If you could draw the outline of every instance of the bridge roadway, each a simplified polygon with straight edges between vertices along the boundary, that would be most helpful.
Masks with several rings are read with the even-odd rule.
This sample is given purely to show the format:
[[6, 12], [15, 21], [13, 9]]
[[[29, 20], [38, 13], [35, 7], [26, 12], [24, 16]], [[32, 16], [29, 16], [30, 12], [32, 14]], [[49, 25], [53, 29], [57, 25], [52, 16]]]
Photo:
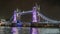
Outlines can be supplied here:
[[22, 25], [18, 26], [17, 25], [17, 23], [13, 23], [9, 24], [1, 24], [0, 26], [5, 26], [12, 27], [32, 27], [43, 28], [60, 28], [60, 23], [23, 23]]

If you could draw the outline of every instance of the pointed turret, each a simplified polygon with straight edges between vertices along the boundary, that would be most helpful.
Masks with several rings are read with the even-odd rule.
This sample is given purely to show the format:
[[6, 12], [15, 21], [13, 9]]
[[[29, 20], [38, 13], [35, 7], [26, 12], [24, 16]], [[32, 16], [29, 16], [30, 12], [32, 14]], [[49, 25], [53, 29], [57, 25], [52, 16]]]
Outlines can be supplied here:
[[36, 2], [35, 4], [36, 8], [39, 12], [40, 10], [40, 4], [39, 6]]
[[32, 22], [37, 22], [37, 11], [35, 5], [32, 10], [32, 16], [33, 14], [32, 18]]
[[18, 13], [18, 8], [16, 10]]
[[[37, 3], [36, 6], [33, 7], [32, 12], [32, 23], [38, 23], [37, 11]], [[32, 28], [32, 34], [38, 34], [38, 29], [36, 28]]]

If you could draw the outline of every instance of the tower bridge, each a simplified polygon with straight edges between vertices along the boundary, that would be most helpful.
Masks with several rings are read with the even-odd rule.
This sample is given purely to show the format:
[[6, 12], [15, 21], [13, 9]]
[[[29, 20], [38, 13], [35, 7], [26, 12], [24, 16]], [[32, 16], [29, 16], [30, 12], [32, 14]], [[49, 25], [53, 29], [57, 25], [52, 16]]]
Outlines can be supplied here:
[[[40, 14], [37, 10], [38, 16], [39, 17], [45, 20], [46, 21], [48, 21], [49, 24], [49, 22], [56, 23], [60, 23], [60, 21], [54, 20], [49, 18], [45, 16], [41, 13]], [[31, 11], [26, 11], [22, 12], [24, 11], [16, 13], [17, 14], [23, 15], [29, 13], [33, 14], [32, 13], [32, 9]], [[40, 23], [40, 22], [39, 21], [39, 23]], [[45, 23], [46, 23], [47, 22], [45, 22]]]
[[[44, 25], [44, 26], [41, 27], [46, 27], [47, 26], [47, 27], [57, 27], [58, 26], [58, 27], [60, 26], [59, 22], [60, 23], [60, 21], [52, 20], [52, 19], [48, 18], [38, 11], [37, 11], [36, 7], [33, 7], [33, 9], [31, 11], [23, 11], [23, 12], [18, 12], [18, 10], [14, 12], [13, 18], [14, 18], [13, 21], [15, 23], [17, 24], [17, 21], [19, 18], [18, 18], [20, 16], [21, 17], [21, 15], [27, 14], [27, 13], [31, 13], [32, 14], [32, 21], [31, 21], [32, 22], [30, 27], [31, 27], [31, 34], [38, 34], [38, 29], [37, 28], [33, 28], [31, 27], [33, 25], [33, 26], [36, 26], [36, 23], [37, 25], [40, 24], [40, 26], [41, 26], [41, 23], [42, 23], [42, 25]], [[13, 34], [18, 34], [18, 28], [12, 27], [12, 29], [14, 31]], [[41, 19], [40, 18], [44, 19], [45, 21], [44, 22], [40, 22]], [[59, 25], [56, 25], [57, 22]], [[54, 25], [51, 25], [51, 24], [54, 24]], [[15, 29], [17, 30], [16, 32]], [[45, 26], [44, 24], [46, 24]], [[26, 25], [29, 26], [29, 25]], [[50, 23], [52, 23], [50, 24]], [[38, 19], [39, 18], [39, 19]], [[38, 24], [37, 24], [38, 23]], [[14, 29], [15, 28], [15, 29]]]
[[[20, 31], [18, 30], [21, 29], [21, 27], [30, 27], [30, 34], [38, 34], [39, 31], [38, 28], [42, 28], [43, 27], [43, 28], [54, 28], [55, 27], [55, 28], [60, 28], [60, 21], [57, 21], [57, 20], [53, 20], [45, 16], [42, 13], [39, 12], [40, 10], [39, 11], [36, 9], [36, 7], [33, 7], [33, 9], [28, 11], [23, 11], [21, 12], [18, 9], [14, 11], [13, 15], [12, 15], [12, 18], [10, 18], [10, 21], [12, 21], [13, 25], [15, 23], [15, 25], [14, 25], [15, 27], [10, 28], [12, 29], [12, 34], [19, 34]], [[26, 22], [24, 23], [19, 20], [20, 19], [21, 15], [29, 14], [30, 13], [32, 14], [32, 21], [31, 22]], [[44, 33], [45, 34], [45, 31], [49, 31], [47, 29], [39, 29], [42, 30]], [[54, 30], [55, 33], [58, 32], [58, 29], [56, 29], [56, 32], [55, 29]], [[41, 23], [41, 17], [43, 19]], [[17, 25], [16, 27], [15, 25]], [[38, 27], [37, 29], [36, 27]], [[20, 25], [23, 25], [23, 26]], [[43, 20], [45, 20], [43, 21]], [[40, 33], [42, 33], [40, 32]], [[23, 23], [23, 24], [22, 24]], [[4, 25], [5, 26], [5, 25]], [[51, 30], [52, 31], [52, 30]], [[21, 33], [20, 34], [21, 34]]]

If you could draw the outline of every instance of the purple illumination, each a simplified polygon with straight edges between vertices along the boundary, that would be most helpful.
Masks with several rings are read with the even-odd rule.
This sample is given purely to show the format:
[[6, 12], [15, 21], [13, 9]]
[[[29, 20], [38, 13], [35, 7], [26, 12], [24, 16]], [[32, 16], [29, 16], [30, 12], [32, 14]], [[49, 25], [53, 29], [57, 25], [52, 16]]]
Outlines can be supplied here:
[[32, 11], [33, 15], [33, 19], [32, 17], [33, 21], [31, 22], [37, 22], [37, 14], [36, 7], [33, 7], [33, 11], [32, 9], [33, 13]]
[[15, 24], [16, 21], [16, 11], [14, 11], [14, 19], [13, 20]]
[[13, 34], [18, 34], [18, 29], [16, 27], [12, 27], [12, 30]]
[[[18, 34], [18, 29], [16, 27], [12, 27], [12, 34]], [[16, 11], [14, 11], [14, 16], [13, 14], [14, 17], [13, 22], [16, 23], [17, 23], [16, 20], [17, 22], [16, 16], [17, 18]]]
[[32, 34], [38, 34], [38, 29], [36, 28], [32, 28]]
[[[35, 21], [37, 24], [37, 12], [36, 7], [33, 7], [33, 8], [32, 12], [33, 16], [32, 20], [33, 18], [32, 22], [34, 23]], [[38, 34], [38, 29], [36, 28], [32, 28], [32, 34]]]

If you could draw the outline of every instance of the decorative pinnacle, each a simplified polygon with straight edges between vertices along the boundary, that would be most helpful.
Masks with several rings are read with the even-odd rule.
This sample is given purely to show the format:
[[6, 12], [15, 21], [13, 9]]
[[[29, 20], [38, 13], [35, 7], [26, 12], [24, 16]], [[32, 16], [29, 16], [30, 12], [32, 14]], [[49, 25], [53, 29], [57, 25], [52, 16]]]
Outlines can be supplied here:
[[24, 11], [23, 12], [24, 14]]
[[40, 5], [39, 5], [36, 3], [35, 2], [36, 9], [40, 11]]
[[18, 12], [18, 7], [16, 11]]

